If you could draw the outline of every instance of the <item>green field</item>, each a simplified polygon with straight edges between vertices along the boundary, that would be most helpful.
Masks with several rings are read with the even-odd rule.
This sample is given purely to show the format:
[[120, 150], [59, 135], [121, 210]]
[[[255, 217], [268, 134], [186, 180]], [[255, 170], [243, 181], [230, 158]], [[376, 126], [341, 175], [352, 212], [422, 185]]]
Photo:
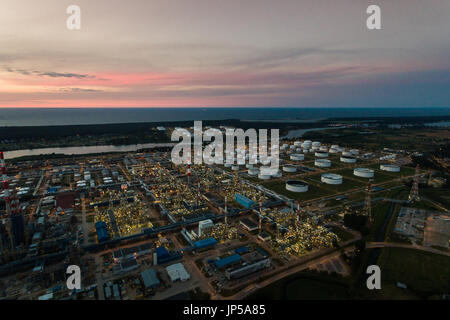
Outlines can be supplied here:
[[382, 281], [389, 283], [401, 282], [406, 284], [408, 288], [417, 293], [422, 297], [426, 297], [436, 294], [448, 293], [450, 286], [450, 257], [421, 251], [412, 249], [390, 248], [383, 248], [378, 259], [378, 264], [382, 272]]
[[287, 277], [259, 290], [247, 298], [249, 300], [291, 300], [336, 299], [346, 299], [350, 298], [347, 291], [347, 286], [345, 281], [333, 277], [326, 274], [320, 274], [309, 272], [301, 272]]

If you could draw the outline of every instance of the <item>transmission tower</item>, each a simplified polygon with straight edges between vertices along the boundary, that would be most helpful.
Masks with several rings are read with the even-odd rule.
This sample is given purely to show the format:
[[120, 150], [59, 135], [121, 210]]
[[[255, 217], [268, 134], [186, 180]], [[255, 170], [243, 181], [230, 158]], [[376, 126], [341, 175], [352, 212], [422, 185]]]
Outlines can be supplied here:
[[373, 220], [372, 212], [371, 207], [371, 190], [372, 186], [371, 185], [371, 181], [369, 181], [366, 189], [366, 193], [365, 204], [363, 212], [368, 218], [371, 223]]
[[420, 201], [419, 192], [419, 177], [420, 179], [419, 172], [419, 165], [417, 165], [415, 171], [415, 173], [412, 186], [409, 197], [409, 202]]
[[259, 204], [259, 232], [261, 235], [262, 229], [262, 201], [260, 201]]

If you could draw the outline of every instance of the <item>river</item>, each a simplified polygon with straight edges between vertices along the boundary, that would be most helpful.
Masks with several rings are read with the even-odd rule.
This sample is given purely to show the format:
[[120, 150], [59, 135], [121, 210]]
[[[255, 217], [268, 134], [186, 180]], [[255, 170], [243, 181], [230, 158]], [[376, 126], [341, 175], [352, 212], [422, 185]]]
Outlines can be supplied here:
[[4, 153], [5, 159], [11, 159], [19, 157], [27, 156], [46, 155], [53, 154], [76, 155], [80, 155], [98, 153], [123, 152], [132, 152], [141, 149], [161, 147], [167, 147], [174, 146], [176, 143], [148, 143], [144, 144], [139, 144], [116, 146], [112, 145], [94, 146], [86, 146], [64, 147], [49, 148], [27, 149], [20, 150], [8, 151]]

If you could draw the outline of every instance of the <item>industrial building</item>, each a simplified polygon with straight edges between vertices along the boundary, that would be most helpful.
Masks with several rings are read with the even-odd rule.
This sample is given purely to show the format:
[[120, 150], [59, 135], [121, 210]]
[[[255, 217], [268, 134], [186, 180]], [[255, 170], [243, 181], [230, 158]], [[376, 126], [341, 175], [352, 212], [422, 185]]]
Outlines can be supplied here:
[[254, 201], [240, 194], [235, 194], [235, 198], [236, 202], [240, 204], [241, 205], [246, 208], [250, 208], [254, 205]]
[[233, 269], [227, 269], [225, 272], [225, 276], [230, 280], [237, 279], [251, 274], [262, 269], [270, 267], [270, 259], [268, 258], [264, 258], [264, 259], [257, 261], [244, 265], [238, 267]]
[[181, 263], [177, 263], [166, 267], [166, 271], [169, 276], [171, 281], [174, 282], [178, 281], [178, 280], [182, 281], [186, 281], [190, 279], [190, 275], [186, 270], [183, 264]]
[[219, 259], [214, 262], [217, 268], [220, 269], [236, 264], [242, 261], [242, 257], [238, 254], [235, 254], [221, 259]]
[[217, 243], [216, 239], [212, 238], [208, 238], [206, 239], [205, 239], [194, 242], [193, 246], [195, 250], [200, 251], [209, 249], [215, 246]]
[[212, 220], [211, 219], [207, 219], [199, 222], [198, 229], [198, 236], [201, 237], [204, 233], [207, 230], [215, 226]]
[[151, 268], [152, 269], [147, 269], [141, 272], [140, 274], [144, 284], [144, 287], [147, 289], [152, 289], [156, 288], [160, 286], [160, 282], [156, 274], [155, 270]]

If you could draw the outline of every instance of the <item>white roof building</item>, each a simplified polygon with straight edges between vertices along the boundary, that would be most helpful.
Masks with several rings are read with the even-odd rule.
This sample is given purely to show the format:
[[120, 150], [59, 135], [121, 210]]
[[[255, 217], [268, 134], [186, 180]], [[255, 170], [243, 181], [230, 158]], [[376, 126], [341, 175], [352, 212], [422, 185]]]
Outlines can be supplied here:
[[189, 274], [184, 267], [185, 266], [181, 263], [177, 263], [166, 267], [166, 270], [172, 282], [175, 282], [179, 280], [184, 281], [186, 281], [190, 279], [190, 275]]

